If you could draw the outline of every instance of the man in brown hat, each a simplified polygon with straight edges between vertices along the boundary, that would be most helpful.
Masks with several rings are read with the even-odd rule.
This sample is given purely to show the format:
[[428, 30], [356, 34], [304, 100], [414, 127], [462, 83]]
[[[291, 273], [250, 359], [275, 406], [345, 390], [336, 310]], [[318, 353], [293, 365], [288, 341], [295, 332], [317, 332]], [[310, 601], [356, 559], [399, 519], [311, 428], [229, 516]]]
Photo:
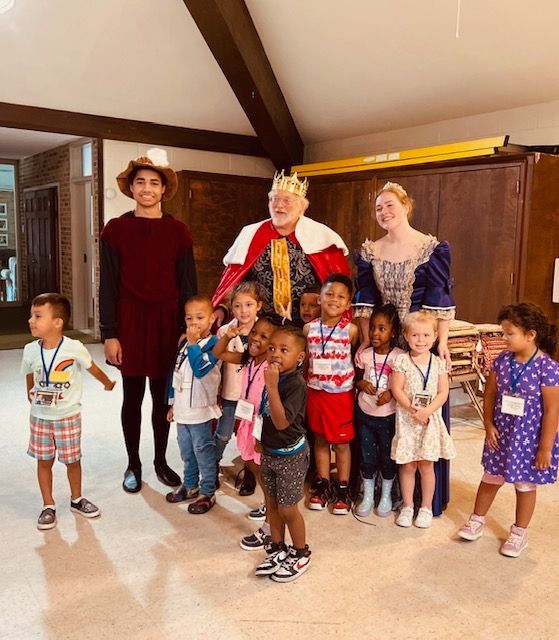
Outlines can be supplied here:
[[139, 453], [142, 402], [147, 377], [153, 402], [152, 421], [154, 436], [154, 465], [158, 480], [169, 486], [179, 486], [182, 480], [166, 463], [166, 452], [169, 430], [165, 393], [166, 379], [174, 358], [186, 299], [198, 292], [191, 235], [185, 224], [162, 212], [161, 202], [172, 198], [177, 189], [177, 175], [168, 165], [164, 151], [154, 149], [131, 163], [117, 178], [120, 191], [135, 201], [135, 209], [109, 221], [101, 233], [100, 260], [100, 320], [106, 360], [121, 369], [123, 384], [123, 401], [121, 417], [128, 458], [128, 463], [122, 487], [126, 492], [135, 493], [141, 490], [141, 464]]

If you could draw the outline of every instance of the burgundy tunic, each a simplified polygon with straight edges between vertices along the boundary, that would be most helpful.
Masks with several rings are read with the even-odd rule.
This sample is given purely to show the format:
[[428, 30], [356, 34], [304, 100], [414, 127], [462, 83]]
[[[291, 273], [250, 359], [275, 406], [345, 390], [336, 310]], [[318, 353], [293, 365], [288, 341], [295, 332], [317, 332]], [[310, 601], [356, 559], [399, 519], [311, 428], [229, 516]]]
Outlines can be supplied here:
[[102, 339], [119, 338], [123, 353], [122, 374], [129, 376], [145, 376], [156, 379], [166, 377], [172, 364], [182, 321], [184, 301], [197, 292], [197, 285], [191, 237], [187, 226], [167, 214], [157, 219], [136, 217], [132, 211], [108, 222], [101, 234], [100, 315]]

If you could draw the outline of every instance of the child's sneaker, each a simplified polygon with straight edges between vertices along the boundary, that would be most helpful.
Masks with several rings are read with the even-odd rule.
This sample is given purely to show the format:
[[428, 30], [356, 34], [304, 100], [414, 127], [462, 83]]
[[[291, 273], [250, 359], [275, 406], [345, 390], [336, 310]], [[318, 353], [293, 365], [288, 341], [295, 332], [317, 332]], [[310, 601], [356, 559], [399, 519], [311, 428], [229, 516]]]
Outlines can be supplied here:
[[214, 505], [216, 501], [215, 495], [209, 496], [202, 495], [199, 499], [192, 503], [188, 507], [188, 512], [192, 514], [204, 514], [208, 512]]
[[40, 514], [37, 523], [37, 528], [40, 530], [46, 530], [51, 529], [55, 527], [57, 523], [56, 516], [56, 510], [52, 507], [45, 507]]
[[70, 505], [71, 511], [78, 513], [83, 516], [87, 518], [94, 518], [99, 516], [100, 512], [99, 508], [87, 499], [82, 497], [78, 502], [73, 502], [71, 501]]
[[289, 582], [295, 580], [309, 568], [311, 560], [311, 552], [306, 544], [305, 548], [298, 550], [292, 547], [290, 548], [286, 558], [277, 571], [270, 575], [271, 579], [277, 582]]
[[418, 512], [415, 522], [415, 526], [419, 528], [430, 528], [432, 524], [433, 516], [432, 510], [426, 507], [421, 507]]
[[330, 483], [328, 479], [324, 478], [320, 478], [316, 483], [314, 492], [309, 501], [309, 508], [312, 510], [324, 510], [328, 505], [330, 498]]
[[178, 503], [184, 501], [197, 499], [200, 491], [199, 487], [191, 488], [188, 489], [182, 485], [180, 487], [166, 494], [166, 501], [173, 503]]
[[335, 496], [333, 502], [333, 506], [332, 513], [336, 515], [346, 515], [350, 513], [351, 509], [351, 500], [349, 496], [349, 490], [347, 485], [343, 485], [337, 484]]
[[248, 515], [248, 518], [255, 521], [264, 521], [266, 517], [266, 504], [262, 502], [259, 506], [251, 510]]
[[412, 526], [413, 516], [414, 511], [412, 507], [402, 507], [402, 508], [398, 517], [396, 520], [396, 524], [399, 526], [408, 528]]
[[478, 539], [482, 536], [485, 522], [485, 518], [483, 516], [479, 516], [474, 513], [470, 515], [470, 517], [466, 524], [461, 527], [457, 532], [458, 536], [465, 540], [474, 541]]
[[506, 542], [501, 546], [500, 551], [501, 554], [509, 557], [518, 557], [528, 545], [526, 528], [525, 529], [512, 525], [511, 527], [509, 536]]
[[265, 530], [261, 527], [252, 534], [244, 537], [241, 540], [240, 545], [242, 549], [249, 551], [264, 549], [266, 545], [268, 545], [272, 543], [271, 535], [265, 532]]
[[255, 574], [257, 576], [262, 576], [271, 575], [278, 571], [283, 562], [288, 557], [287, 548], [283, 542], [281, 543], [271, 543], [267, 548], [267, 556], [265, 560], [256, 567]]

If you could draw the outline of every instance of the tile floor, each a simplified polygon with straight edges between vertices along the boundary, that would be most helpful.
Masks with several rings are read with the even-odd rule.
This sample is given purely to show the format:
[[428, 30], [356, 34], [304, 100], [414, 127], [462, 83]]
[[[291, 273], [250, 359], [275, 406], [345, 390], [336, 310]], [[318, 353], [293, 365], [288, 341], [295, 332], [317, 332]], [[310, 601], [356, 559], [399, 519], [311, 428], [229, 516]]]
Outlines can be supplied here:
[[[59, 527], [40, 533], [34, 525], [41, 506], [33, 462], [27, 455], [27, 411], [23, 379], [19, 372], [21, 350], [0, 352], [0, 453], [0, 503], [3, 511], [0, 532], [0, 637], [12, 640], [47, 639], [201, 639], [228, 640], [270, 638], [427, 638], [550, 639], [559, 637], [559, 551], [554, 547], [559, 527], [559, 489], [557, 485], [541, 490], [527, 551], [518, 559], [503, 558], [497, 551], [514, 516], [514, 491], [505, 486], [488, 519], [486, 536], [473, 544], [457, 540], [455, 532], [469, 514], [480, 474], [479, 457], [484, 433], [470, 420], [476, 416], [470, 408], [456, 408], [453, 434], [459, 451], [452, 472], [452, 503], [430, 530], [403, 530], [394, 525], [393, 519], [368, 518], [369, 526], [349, 517], [336, 517], [324, 512], [304, 511], [314, 560], [311, 569], [295, 583], [279, 584], [252, 576], [262, 553], [241, 551], [238, 540], [254, 528], [245, 513], [258, 503], [258, 496], [242, 499], [227, 485], [219, 493], [216, 507], [206, 516], [193, 516], [164, 500], [165, 487], [156, 480], [150, 464], [152, 439], [146, 427], [142, 438], [145, 488], [137, 495], [125, 495], [120, 486], [126, 459], [119, 424], [120, 388], [108, 394], [88, 375], [84, 390], [84, 493], [101, 507], [103, 516], [90, 522], [70, 512], [64, 468], [57, 463], [55, 473]], [[180, 471], [177, 446], [171, 436], [168, 460]], [[103, 362], [101, 345], [88, 345], [97, 363]]]

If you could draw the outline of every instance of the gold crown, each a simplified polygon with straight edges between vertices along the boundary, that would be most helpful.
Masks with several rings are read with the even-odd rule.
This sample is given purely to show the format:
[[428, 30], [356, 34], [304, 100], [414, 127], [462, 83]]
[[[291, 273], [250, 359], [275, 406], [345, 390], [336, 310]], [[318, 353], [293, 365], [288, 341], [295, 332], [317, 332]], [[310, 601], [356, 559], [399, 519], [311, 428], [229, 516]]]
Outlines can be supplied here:
[[308, 189], [308, 177], [301, 181], [297, 177], [297, 172], [290, 176], [285, 176], [283, 169], [281, 172], [276, 172], [273, 179], [272, 190], [282, 190], [290, 192], [301, 197], [305, 197]]

